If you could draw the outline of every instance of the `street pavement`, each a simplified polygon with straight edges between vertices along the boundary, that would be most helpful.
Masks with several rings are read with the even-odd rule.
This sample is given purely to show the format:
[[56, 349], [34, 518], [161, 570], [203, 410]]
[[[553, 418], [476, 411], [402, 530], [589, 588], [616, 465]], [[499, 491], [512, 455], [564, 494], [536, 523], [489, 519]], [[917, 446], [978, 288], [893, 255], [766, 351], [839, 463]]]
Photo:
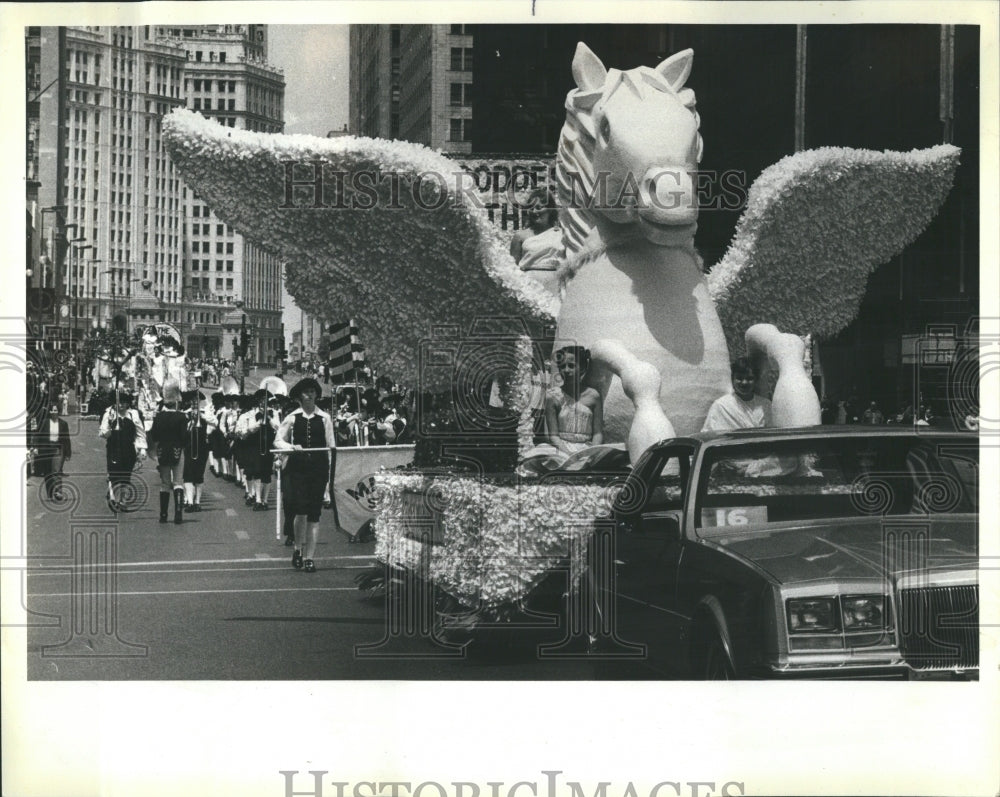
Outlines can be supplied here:
[[426, 634], [405, 632], [405, 624], [389, 623], [386, 600], [365, 598], [355, 587], [354, 577], [374, 564], [373, 543], [354, 544], [334, 529], [331, 514], [324, 512], [314, 574], [292, 569], [289, 550], [276, 537], [276, 497], [272, 494], [269, 512], [254, 512], [244, 505], [242, 488], [206, 473], [201, 513], [185, 513], [183, 524], [158, 523], [158, 480], [153, 460], [148, 460], [133, 478], [140, 494], [135, 511], [114, 515], [105, 503], [106, 483], [103, 442], [98, 436], [97, 420], [69, 417], [74, 454], [66, 466], [63, 502], [45, 501], [38, 477], [23, 480], [27, 565], [22, 595], [28, 610], [28, 677], [41, 680], [276, 679], [538, 679], [645, 678], [654, 676], [641, 667], [606, 669], [579, 657], [552, 660], [518, 648], [481, 655], [432, 643]]

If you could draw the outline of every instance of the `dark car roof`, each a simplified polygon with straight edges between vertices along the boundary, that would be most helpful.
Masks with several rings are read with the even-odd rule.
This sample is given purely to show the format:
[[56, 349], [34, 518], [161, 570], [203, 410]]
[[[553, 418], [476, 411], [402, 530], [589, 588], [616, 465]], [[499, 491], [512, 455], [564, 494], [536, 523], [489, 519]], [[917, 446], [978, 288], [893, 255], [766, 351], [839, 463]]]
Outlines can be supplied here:
[[975, 438], [977, 433], [948, 427], [943, 427], [900, 425], [817, 425], [806, 427], [783, 428], [773, 427], [735, 430], [720, 432], [703, 432], [681, 437], [664, 439], [649, 447], [651, 448], [677, 443], [687, 443], [703, 446], [733, 443], [762, 442], [774, 440], [786, 440], [790, 438], [843, 437], [921, 437], [938, 436]]

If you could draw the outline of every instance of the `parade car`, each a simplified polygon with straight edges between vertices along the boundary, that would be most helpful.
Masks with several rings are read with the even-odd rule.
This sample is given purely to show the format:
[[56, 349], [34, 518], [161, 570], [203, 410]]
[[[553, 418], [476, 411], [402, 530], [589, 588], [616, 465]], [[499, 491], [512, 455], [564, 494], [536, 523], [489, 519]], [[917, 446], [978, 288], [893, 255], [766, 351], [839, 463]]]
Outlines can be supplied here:
[[636, 463], [620, 495], [610, 529], [613, 567], [598, 567], [592, 579], [598, 610], [613, 621], [603, 635], [603, 644], [617, 649], [641, 649], [644, 660], [666, 673], [697, 678], [977, 678], [979, 653], [977, 558], [978, 438], [967, 433], [884, 426], [753, 430], [670, 439], [650, 447]]

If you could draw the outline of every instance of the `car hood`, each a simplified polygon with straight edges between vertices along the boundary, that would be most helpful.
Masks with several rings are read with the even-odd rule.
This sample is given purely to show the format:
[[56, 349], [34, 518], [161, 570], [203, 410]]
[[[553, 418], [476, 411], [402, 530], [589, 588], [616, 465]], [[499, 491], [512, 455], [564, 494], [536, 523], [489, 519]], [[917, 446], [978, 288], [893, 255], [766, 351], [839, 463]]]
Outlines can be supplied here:
[[893, 581], [913, 572], [964, 570], [977, 567], [977, 524], [974, 516], [965, 515], [960, 517], [894, 517], [874, 519], [858, 519], [784, 526], [778, 529], [760, 530], [707, 538], [707, 544], [719, 546], [731, 554], [749, 561], [766, 572], [778, 583], [787, 584], [828, 579], [862, 579], [889, 575]]

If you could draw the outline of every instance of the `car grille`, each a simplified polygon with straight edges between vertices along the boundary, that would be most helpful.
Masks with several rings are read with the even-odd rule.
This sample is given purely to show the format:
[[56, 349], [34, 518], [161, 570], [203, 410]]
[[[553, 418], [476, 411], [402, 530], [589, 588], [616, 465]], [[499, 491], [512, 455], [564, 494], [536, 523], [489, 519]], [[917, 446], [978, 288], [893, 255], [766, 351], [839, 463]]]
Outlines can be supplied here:
[[963, 585], [902, 589], [899, 593], [899, 623], [902, 653], [908, 664], [916, 669], [977, 668], [979, 662], [978, 585]]

